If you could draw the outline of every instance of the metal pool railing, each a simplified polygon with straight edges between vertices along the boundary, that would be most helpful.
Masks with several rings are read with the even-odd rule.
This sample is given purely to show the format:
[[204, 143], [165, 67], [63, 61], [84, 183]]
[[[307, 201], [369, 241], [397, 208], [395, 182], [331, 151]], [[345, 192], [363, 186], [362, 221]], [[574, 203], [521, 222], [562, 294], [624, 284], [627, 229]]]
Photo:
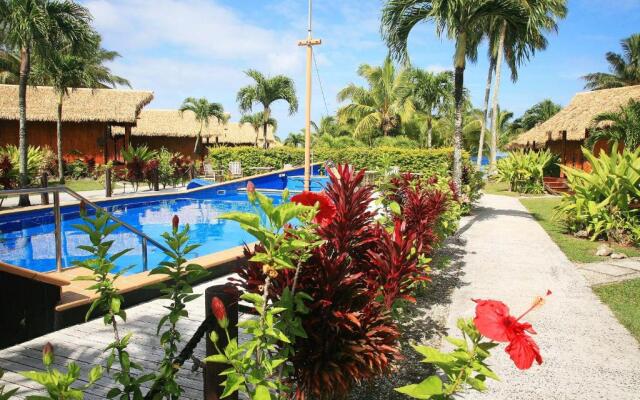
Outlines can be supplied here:
[[59, 273], [63, 270], [62, 261], [62, 219], [60, 207], [60, 192], [65, 193], [93, 208], [97, 211], [103, 212], [108, 215], [110, 219], [136, 235], [142, 239], [142, 254], [143, 270], [147, 271], [148, 263], [148, 255], [147, 248], [149, 242], [165, 252], [169, 251], [166, 247], [157, 241], [131, 225], [121, 220], [105, 209], [94, 203], [78, 193], [65, 186], [59, 186], [57, 187], [31, 188], [27, 189], [0, 190], [0, 196], [18, 195], [41, 194], [53, 193], [53, 199], [54, 227], [54, 232], [56, 259], [56, 268]]

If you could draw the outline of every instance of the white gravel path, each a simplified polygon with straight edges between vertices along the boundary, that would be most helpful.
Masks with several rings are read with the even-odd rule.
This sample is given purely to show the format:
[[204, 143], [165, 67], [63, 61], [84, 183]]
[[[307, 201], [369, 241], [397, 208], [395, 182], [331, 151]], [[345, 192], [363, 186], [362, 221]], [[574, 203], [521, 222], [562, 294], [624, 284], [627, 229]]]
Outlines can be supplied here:
[[495, 299], [503, 301], [510, 306], [512, 314], [517, 315], [527, 309], [536, 295], [543, 295], [549, 288], [553, 293], [543, 307], [530, 313], [525, 319], [533, 324], [538, 333], [535, 337], [545, 362], [540, 366], [535, 365], [528, 371], [518, 371], [504, 351], [504, 345], [495, 349], [490, 361], [502, 381], [489, 383], [489, 391], [483, 394], [473, 393], [465, 394], [464, 399], [514, 400], [519, 399], [587, 399], [640, 400], [640, 347], [638, 343], [590, 289], [586, 280], [520, 203], [518, 199], [502, 196], [484, 195], [473, 215], [462, 221], [460, 233], [461, 244], [464, 254], [461, 260], [463, 273], [461, 287], [454, 292], [447, 325], [451, 334], [456, 335], [455, 322], [460, 316], [471, 317], [475, 313], [472, 298]]

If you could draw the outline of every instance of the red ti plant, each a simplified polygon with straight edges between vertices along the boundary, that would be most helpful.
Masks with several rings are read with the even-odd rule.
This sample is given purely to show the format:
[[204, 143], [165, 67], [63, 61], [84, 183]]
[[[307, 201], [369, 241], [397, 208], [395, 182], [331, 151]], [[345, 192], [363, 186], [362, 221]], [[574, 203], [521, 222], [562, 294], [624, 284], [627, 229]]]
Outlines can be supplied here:
[[415, 302], [415, 298], [410, 294], [416, 282], [430, 280], [426, 269], [420, 265], [414, 246], [416, 236], [414, 232], [407, 232], [404, 222], [396, 221], [393, 232], [389, 233], [384, 229], [379, 230], [379, 241], [376, 248], [368, 251], [371, 262], [375, 267], [374, 271], [381, 289], [384, 304], [387, 309], [391, 309], [395, 301], [400, 298], [408, 301]]
[[440, 239], [436, 232], [436, 226], [441, 216], [447, 209], [450, 200], [448, 195], [432, 186], [437, 182], [437, 177], [429, 178], [426, 182], [417, 177], [410, 174], [405, 174], [400, 177], [391, 180], [387, 196], [389, 200], [398, 203], [401, 212], [395, 215], [395, 220], [404, 222], [407, 235], [415, 236], [415, 246], [418, 253], [427, 255], [431, 253], [434, 244]]
[[[379, 301], [380, 289], [377, 268], [371, 261], [370, 251], [376, 251], [382, 229], [375, 221], [370, 208], [372, 201], [372, 187], [362, 185], [364, 171], [356, 172], [349, 166], [337, 166], [337, 175], [330, 172], [331, 182], [326, 191], [326, 196], [333, 205], [333, 216], [320, 222], [315, 230], [324, 243], [313, 250], [311, 256], [299, 270], [298, 287], [312, 298], [306, 305], [309, 309], [302, 322], [307, 338], [297, 338], [294, 345], [295, 353], [289, 358], [294, 368], [293, 378], [296, 384], [296, 398], [300, 400], [308, 398], [333, 399], [344, 397], [355, 383], [371, 379], [387, 371], [399, 356], [398, 345], [399, 333], [387, 307]], [[246, 291], [257, 293], [266, 280], [260, 264], [249, 263], [238, 272], [241, 278], [240, 286]], [[289, 287], [293, 274], [288, 271], [284, 271], [271, 279], [270, 299], [277, 301], [284, 287]], [[255, 251], [260, 252], [259, 246]]]

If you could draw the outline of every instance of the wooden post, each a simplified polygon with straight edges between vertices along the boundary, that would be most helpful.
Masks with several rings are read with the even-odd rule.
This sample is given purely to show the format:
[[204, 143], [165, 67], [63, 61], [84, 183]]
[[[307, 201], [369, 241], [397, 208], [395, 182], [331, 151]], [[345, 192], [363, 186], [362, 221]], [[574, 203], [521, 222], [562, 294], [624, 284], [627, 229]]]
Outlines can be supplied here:
[[311, 113], [311, 97], [312, 81], [311, 77], [312, 73], [312, 47], [315, 45], [321, 45], [321, 39], [312, 39], [312, 26], [311, 22], [312, 8], [312, 1], [308, 0], [308, 35], [306, 40], [302, 40], [298, 42], [298, 46], [306, 46], [306, 74], [305, 125], [305, 139], [304, 184], [304, 191], [310, 191], [311, 161], [311, 156], [310, 152], [311, 140], [311, 127], [310, 123]]
[[[43, 172], [40, 179], [42, 188], [47, 188], [48, 186], [48, 174], [45, 172]], [[47, 193], [42, 193], [41, 196], [41, 202], [44, 206], [49, 204], [49, 194]]]
[[106, 168], [105, 173], [105, 196], [107, 197], [111, 197], [112, 195], [112, 182], [111, 175], [112, 177], [112, 172], [111, 168]]
[[159, 170], [156, 166], [156, 168], [154, 168], [152, 176], [153, 182], [153, 190], [155, 191], [159, 191]]
[[[219, 297], [225, 305], [229, 321], [229, 335], [231, 339], [237, 338], [238, 334], [237, 326], [238, 322], [238, 298], [235, 296], [225, 291], [225, 285], [217, 285], [206, 288], [205, 295], [205, 301], [206, 319], [212, 315], [211, 306], [211, 300], [215, 297]], [[225, 376], [221, 376], [220, 373], [228, 368], [228, 365], [220, 363], [206, 363], [204, 369], [204, 400], [219, 400], [223, 390], [221, 383], [225, 380]], [[221, 350], [225, 348], [228, 343], [227, 337], [225, 331], [215, 322], [213, 330], [216, 332], [219, 339], [217, 345]], [[211, 331], [208, 331], [205, 336], [206, 344], [206, 356], [218, 353], [210, 339]], [[238, 396], [237, 391], [235, 394], [227, 397], [228, 399], [237, 400]]]
[[129, 149], [130, 144], [131, 126], [129, 125], [125, 125], [124, 144], [124, 149]]
[[112, 126], [109, 125], [105, 126], [105, 128], [103, 138], [103, 143], [104, 141], [103, 148], [103, 163], [106, 164], [109, 160], [108, 158], [109, 154], [108, 150], [109, 140], [111, 127]]
[[[562, 157], [561, 164], [565, 165], [569, 165], [568, 164], [566, 156], [567, 138], [567, 132], [568, 131], [565, 130], [561, 131], [562, 139], [562, 148], [561, 153], [562, 151]], [[564, 177], [564, 173], [562, 172], [560, 177]]]

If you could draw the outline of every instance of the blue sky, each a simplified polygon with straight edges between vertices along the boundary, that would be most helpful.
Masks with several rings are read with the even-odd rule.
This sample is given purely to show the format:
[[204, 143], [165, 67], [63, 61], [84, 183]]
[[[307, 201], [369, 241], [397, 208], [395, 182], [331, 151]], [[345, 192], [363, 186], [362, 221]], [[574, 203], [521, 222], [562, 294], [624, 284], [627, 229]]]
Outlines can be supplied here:
[[[250, 82], [243, 74], [244, 69], [254, 68], [269, 74], [285, 74], [295, 79], [301, 106], [297, 114], [289, 117], [285, 103], [275, 104], [274, 113], [279, 122], [278, 136], [283, 137], [305, 125], [303, 108], [305, 52], [295, 43], [306, 36], [306, 0], [88, 0], [83, 2], [92, 12], [96, 29], [103, 35], [105, 48], [119, 51], [122, 57], [111, 66], [113, 71], [129, 79], [134, 88], [154, 90], [155, 99], [148, 108], [177, 108], [186, 96], [204, 97], [222, 103], [235, 121], [240, 115], [235, 100], [236, 90]], [[640, 31], [640, 0], [569, 0], [569, 16], [559, 24], [559, 34], [549, 34], [550, 46], [521, 68], [519, 81], [513, 84], [506, 73], [502, 82], [500, 106], [519, 115], [531, 105], [546, 97], [565, 105], [575, 92], [582, 90], [583, 82], [580, 78], [584, 73], [608, 70], [604, 55], [609, 50], [619, 51], [619, 40]], [[379, 17], [382, 2], [378, 0], [314, 0], [314, 36], [323, 39], [323, 44], [314, 49], [326, 101], [326, 108], [314, 70], [312, 118], [336, 111], [336, 93], [350, 82], [360, 83], [355, 71], [360, 63], [380, 64], [387, 52], [379, 34]], [[449, 40], [436, 38], [432, 25], [422, 24], [410, 35], [410, 52], [413, 65], [436, 71], [450, 69], [453, 45]], [[483, 47], [478, 63], [467, 67], [465, 84], [470, 90], [475, 105], [480, 105], [487, 71], [486, 51]]]

